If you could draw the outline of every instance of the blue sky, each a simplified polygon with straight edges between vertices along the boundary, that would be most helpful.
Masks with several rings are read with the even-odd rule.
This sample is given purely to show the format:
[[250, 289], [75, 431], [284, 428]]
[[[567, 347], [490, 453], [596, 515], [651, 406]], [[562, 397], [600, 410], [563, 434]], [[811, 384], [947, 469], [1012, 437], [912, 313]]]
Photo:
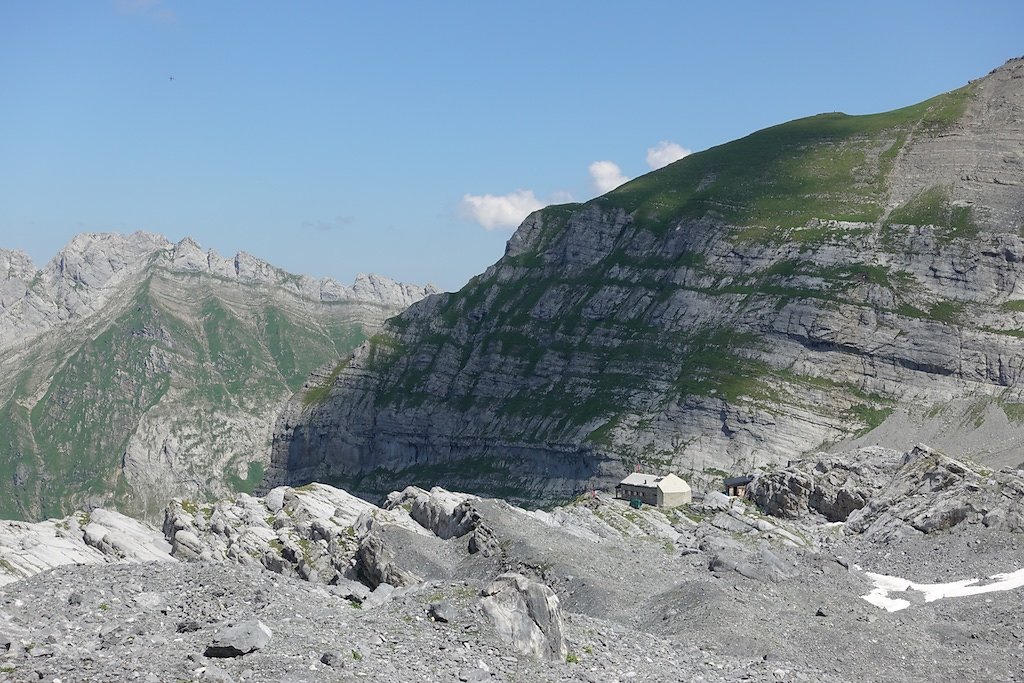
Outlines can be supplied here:
[[769, 125], [824, 111], [866, 113], [897, 108], [961, 85], [1024, 52], [1024, 2], [1004, 2], [550, 2], [260, 2], [146, 0], [6, 1], [0, 7], [0, 247], [24, 249], [41, 265], [77, 232], [148, 230], [176, 240], [188, 235], [228, 256], [241, 249], [292, 271], [350, 281], [360, 271], [455, 289], [499, 258], [519, 214], [546, 201], [585, 200], [619, 180], [649, 172], [648, 151], [662, 149], [661, 160], [721, 143]]

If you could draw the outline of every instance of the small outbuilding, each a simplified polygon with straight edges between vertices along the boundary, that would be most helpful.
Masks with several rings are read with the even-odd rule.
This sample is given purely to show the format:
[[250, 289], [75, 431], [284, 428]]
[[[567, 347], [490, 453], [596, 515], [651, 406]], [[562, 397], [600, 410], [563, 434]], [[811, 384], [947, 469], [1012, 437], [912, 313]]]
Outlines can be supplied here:
[[726, 492], [729, 496], [744, 497], [747, 486], [753, 479], [753, 474], [726, 478], [723, 482]]
[[616, 497], [625, 500], [638, 500], [649, 505], [669, 507], [685, 504], [692, 501], [692, 490], [687, 482], [674, 474], [658, 475], [636, 472], [623, 479], [616, 487]]

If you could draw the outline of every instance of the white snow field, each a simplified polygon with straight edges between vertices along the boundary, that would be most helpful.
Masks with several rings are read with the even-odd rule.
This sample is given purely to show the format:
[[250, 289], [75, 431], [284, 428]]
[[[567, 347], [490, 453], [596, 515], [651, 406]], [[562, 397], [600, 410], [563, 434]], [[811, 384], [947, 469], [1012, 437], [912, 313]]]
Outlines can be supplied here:
[[923, 593], [925, 602], [930, 602], [945, 598], [970, 596], [993, 592], [1011, 590], [1024, 586], [1024, 568], [1013, 572], [998, 574], [982, 579], [975, 578], [943, 583], [926, 584], [913, 582], [903, 578], [868, 572], [864, 574], [875, 583], [876, 588], [861, 597], [872, 604], [892, 612], [908, 608], [912, 603], [904, 598], [894, 597], [890, 594], [911, 591]]

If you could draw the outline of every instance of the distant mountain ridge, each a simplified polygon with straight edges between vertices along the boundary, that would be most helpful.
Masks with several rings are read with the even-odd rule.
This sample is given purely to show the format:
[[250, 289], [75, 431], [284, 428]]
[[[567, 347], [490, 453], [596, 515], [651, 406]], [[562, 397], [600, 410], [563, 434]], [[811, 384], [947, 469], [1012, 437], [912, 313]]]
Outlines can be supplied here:
[[428, 298], [391, 321], [333, 373], [316, 377], [320, 393], [299, 392], [278, 422], [268, 484], [324, 481], [372, 498], [407, 484], [436, 485], [517, 500], [558, 503], [592, 486], [608, 486], [635, 468], [680, 474], [703, 485], [853, 438], [906, 450], [917, 440], [995, 465], [1024, 461], [1024, 61], [1018, 59], [959, 89], [893, 112], [861, 116], [828, 113], [782, 124], [689, 156], [586, 203], [547, 207], [529, 216], [508, 242], [504, 257], [455, 293]]
[[130, 235], [114, 233], [81, 233], [41, 269], [37, 270], [27, 253], [0, 248], [0, 290], [0, 349], [26, 339], [55, 322], [85, 317], [101, 308], [124, 280], [155, 264], [175, 272], [208, 274], [245, 284], [281, 286], [309, 300], [325, 302], [355, 301], [403, 309], [428, 294], [437, 292], [437, 288], [403, 284], [375, 274], [359, 274], [350, 287], [329, 278], [316, 279], [305, 275], [294, 275], [241, 251], [233, 257], [222, 257], [213, 250], [205, 251], [189, 236], [174, 244], [162, 236], [139, 231]]
[[289, 273], [242, 252], [227, 259], [187, 238], [176, 244], [159, 235], [137, 232], [133, 234], [87, 233], [79, 235], [39, 270], [23, 252], [0, 250], [0, 500], [0, 516], [35, 518], [111, 501], [131, 512], [154, 515], [173, 494], [200, 496], [226, 493], [233, 487], [252, 488], [266, 461], [270, 423], [278, 405], [319, 365], [336, 363], [387, 318], [437, 289], [399, 283], [378, 275], [359, 275], [351, 286]]

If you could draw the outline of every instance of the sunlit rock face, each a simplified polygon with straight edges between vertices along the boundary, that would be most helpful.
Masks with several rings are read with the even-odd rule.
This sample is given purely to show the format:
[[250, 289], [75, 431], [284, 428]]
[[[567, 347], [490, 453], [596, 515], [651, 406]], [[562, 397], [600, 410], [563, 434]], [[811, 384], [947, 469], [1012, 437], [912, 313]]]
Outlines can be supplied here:
[[903, 449], [918, 441], [997, 465], [1016, 464], [1024, 435], [1021, 384], [1024, 318], [1024, 62], [1015, 60], [963, 88], [901, 110], [869, 116], [826, 114], [790, 122], [687, 157], [587, 203], [548, 207], [530, 216], [510, 239], [504, 257], [456, 293], [427, 298], [388, 323], [337, 372], [321, 372], [284, 408], [276, 428], [268, 484], [330, 481], [372, 498], [407, 484], [435, 485], [522, 500], [553, 503], [593, 487], [609, 486], [634, 469], [673, 471], [702, 486], [849, 439]]

